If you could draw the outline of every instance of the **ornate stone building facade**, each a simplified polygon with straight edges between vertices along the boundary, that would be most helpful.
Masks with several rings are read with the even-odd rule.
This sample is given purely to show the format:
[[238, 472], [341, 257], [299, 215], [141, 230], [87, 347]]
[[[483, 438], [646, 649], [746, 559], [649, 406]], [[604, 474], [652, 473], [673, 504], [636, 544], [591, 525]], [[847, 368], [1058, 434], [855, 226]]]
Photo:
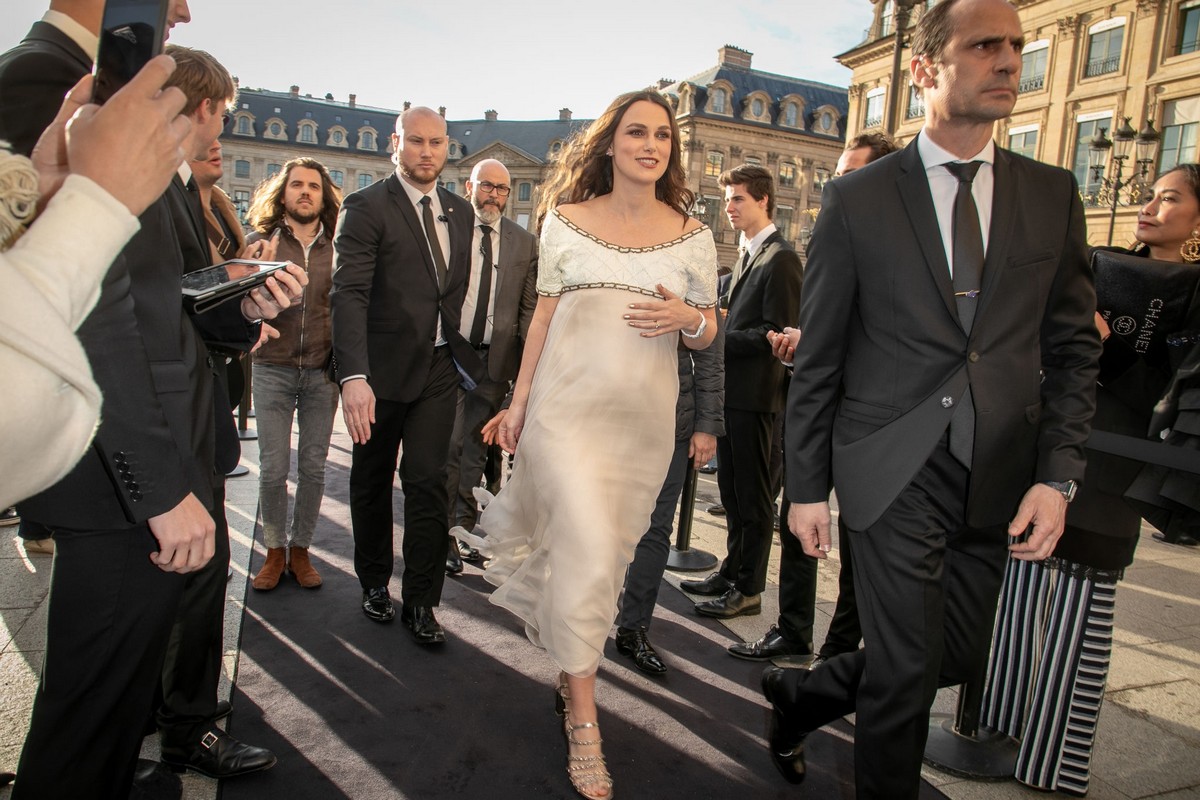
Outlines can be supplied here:
[[[1012, 116], [996, 125], [996, 143], [1041, 161], [1073, 170], [1086, 203], [1090, 244], [1106, 244], [1113, 226], [1112, 243], [1126, 246], [1132, 239], [1137, 214], [1140, 180], [1116, 193], [1119, 201], [1113, 216], [1111, 186], [1096, 178], [1088, 166], [1090, 140], [1100, 128], [1110, 137], [1128, 116], [1133, 131], [1143, 131], [1148, 121], [1161, 136], [1159, 150], [1148, 164], [1147, 181], [1175, 164], [1200, 160], [1196, 134], [1200, 123], [1200, 0], [1015, 0], [1026, 38], [1019, 98]], [[933, 3], [898, 0], [869, 0], [863, 3], [864, 19], [871, 19], [862, 44], [838, 56], [838, 60], [853, 71], [849, 93], [849, 133], [888, 129], [906, 142], [921, 128], [924, 110], [909, 81], [907, 41], [896, 59], [896, 28], [911, 6], [910, 26]], [[1125, 182], [1140, 172], [1135, 151], [1123, 165], [1122, 178]], [[1114, 165], [1106, 163], [1105, 177], [1114, 177]]]
[[[723, 212], [722, 191], [716, 184], [720, 172], [744, 163], [759, 163], [773, 172], [778, 184], [776, 224], [802, 250], [818, 207], [822, 186], [831, 176], [845, 139], [847, 104], [845, 89], [752, 69], [750, 52], [730, 46], [719, 48], [717, 65], [684, 81], [660, 81], [656, 87], [672, 102], [681, 129], [682, 155], [690, 186], [704, 200], [702, 216], [713, 230], [723, 265], [735, 260], [738, 241]], [[394, 169], [389, 141], [398, 111], [359, 105], [352, 94], [347, 102], [302, 95], [295, 85], [287, 93], [242, 88], [226, 131], [222, 134], [224, 173], [221, 185], [243, 210], [257, 185], [292, 158], [307, 155], [322, 161], [347, 194], [388, 176]], [[495, 110], [487, 110], [481, 120], [448, 120], [449, 160], [440, 183], [459, 194], [474, 165], [484, 158], [497, 158], [509, 168], [513, 188], [505, 214], [531, 230], [541, 189], [551, 165], [568, 138], [591, 120], [573, 120], [570, 109], [562, 108], [556, 120], [502, 121]]]
[[775, 175], [777, 191], [776, 226], [802, 253], [819, 205], [822, 187], [831, 177], [845, 140], [847, 104], [846, 89], [752, 69], [752, 52], [726, 45], [718, 50], [718, 64], [683, 81], [660, 81], [659, 87], [673, 103], [681, 132], [683, 162], [691, 189], [703, 200], [701, 217], [713, 230], [722, 264], [731, 265], [736, 258], [738, 239], [723, 212], [723, 193], [716, 181], [721, 172], [745, 163], [761, 164]]

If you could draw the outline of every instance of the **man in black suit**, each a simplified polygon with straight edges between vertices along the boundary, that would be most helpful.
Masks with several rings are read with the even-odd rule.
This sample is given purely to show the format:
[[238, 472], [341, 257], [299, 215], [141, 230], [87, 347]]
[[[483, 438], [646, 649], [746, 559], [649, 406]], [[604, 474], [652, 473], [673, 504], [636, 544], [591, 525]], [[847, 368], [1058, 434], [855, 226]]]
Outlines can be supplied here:
[[814, 671], [768, 669], [762, 687], [773, 708], [769, 738], [772, 760], [790, 782], [804, 777], [804, 735], [839, 717], [856, 711], [856, 777], [858, 798], [916, 798], [930, 706], [938, 686], [961, 682], [979, 671], [985, 657], [1006, 557], [1037, 560], [1048, 557], [1061, 533], [1067, 503], [1083, 470], [1100, 348], [1094, 323], [1095, 295], [1085, 255], [1084, 216], [1072, 174], [1004, 151], [992, 142], [994, 121], [1009, 116], [1017, 95], [1023, 37], [1020, 18], [1006, 0], [944, 0], [923, 14], [912, 41], [911, 73], [926, 102], [926, 126], [908, 147], [828, 184], [812, 241], [787, 413], [787, 483], [791, 528], [809, 555], [820, 558], [830, 549], [828, 493], [832, 484], [854, 546], [854, 580], [866, 646], [831, 659]]
[[727, 555], [719, 571], [703, 581], [682, 583], [686, 590], [716, 598], [696, 604], [696, 612], [705, 616], [727, 618], [760, 613], [774, 523], [774, 503], [770, 467], [776, 416], [783, 408], [785, 373], [783, 365], [773, 356], [766, 334], [794, 324], [798, 314], [803, 277], [799, 257], [771, 221], [775, 206], [773, 178], [767, 170], [755, 165], [744, 165], [721, 175], [718, 183], [725, 188], [726, 212], [733, 228], [741, 232], [747, 249], [732, 275], [725, 332], [725, 434], [718, 439], [718, 486], [727, 517]]
[[431, 109], [416, 106], [400, 114], [392, 139], [398, 170], [389, 178], [345, 197], [334, 236], [335, 262], [331, 300], [334, 378], [340, 384], [343, 416], [354, 443], [350, 481], [351, 514], [355, 544], [355, 569], [363, 590], [362, 611], [373, 621], [389, 622], [395, 614], [388, 589], [393, 567], [392, 487], [401, 443], [405, 451], [398, 467], [404, 494], [402, 621], [420, 644], [444, 643], [446, 635], [433, 614], [444, 582], [448, 537], [448, 499], [445, 461], [454, 422], [455, 393], [460, 382], [483, 379], [482, 364], [458, 329], [468, 276], [474, 212], [470, 203], [437, 186], [437, 179], [447, 160], [448, 142], [445, 119]]
[[[459, 331], [476, 352], [487, 373], [473, 390], [458, 390], [456, 414], [447, 463], [450, 525], [473, 530], [479, 512], [472, 491], [479, 484], [488, 455], [481, 431], [485, 423], [496, 414], [518, 373], [524, 340], [536, 303], [538, 239], [502, 214], [511, 190], [509, 172], [499, 160], [485, 159], [475, 165], [465, 187], [475, 211], [471, 248], [471, 272], [462, 309]], [[462, 573], [462, 558], [478, 555], [451, 537], [446, 568], [449, 574]], [[490, 274], [482, 281], [485, 267]], [[483, 226], [488, 229], [485, 243]]]
[[[223, 653], [223, 627], [228, 566], [230, 557], [228, 527], [225, 512], [225, 476], [239, 461], [240, 445], [233, 421], [225, 379], [226, 352], [247, 352], [259, 336], [258, 311], [248, 299], [241, 305], [231, 302], [190, 318], [207, 349], [214, 385], [211, 407], [215, 462], [211, 507], [216, 528], [214, 556], [204, 568], [188, 575], [171, 636], [162, 674], [162, 702], [157, 712], [163, 762], [178, 767], [187, 767], [213, 778], [228, 778], [273, 766], [276, 759], [269, 750], [241, 743], [213, 723], [228, 712], [228, 703], [218, 703], [217, 696]], [[233, 102], [237, 89], [225, 68], [205, 51], [170, 45], [165, 50], [178, 64], [168, 84], [181, 88], [188, 100], [185, 111], [194, 125], [188, 146], [189, 159], [204, 158], [221, 132], [224, 112]], [[187, 273], [210, 267], [212, 260], [199, 191], [186, 160], [164, 195]], [[303, 276], [295, 293], [308, 281]]]

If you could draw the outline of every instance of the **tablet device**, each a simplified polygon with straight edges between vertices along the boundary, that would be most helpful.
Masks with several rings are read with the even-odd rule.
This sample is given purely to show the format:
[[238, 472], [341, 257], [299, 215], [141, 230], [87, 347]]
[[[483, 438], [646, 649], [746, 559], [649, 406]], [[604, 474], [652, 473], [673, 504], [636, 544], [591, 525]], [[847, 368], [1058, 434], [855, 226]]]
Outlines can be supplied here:
[[203, 313], [228, 300], [244, 296], [248, 291], [261, 284], [272, 274], [286, 267], [288, 262], [233, 259], [210, 267], [185, 274], [182, 278], [182, 292], [185, 306], [194, 313]]

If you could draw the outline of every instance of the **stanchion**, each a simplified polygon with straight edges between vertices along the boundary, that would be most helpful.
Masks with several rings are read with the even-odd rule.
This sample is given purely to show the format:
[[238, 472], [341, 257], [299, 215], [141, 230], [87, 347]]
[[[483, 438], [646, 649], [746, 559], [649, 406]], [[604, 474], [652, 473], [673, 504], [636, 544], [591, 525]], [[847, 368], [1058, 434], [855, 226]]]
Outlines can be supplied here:
[[718, 560], [716, 556], [705, 551], [690, 548], [691, 529], [698, 478], [698, 471], [694, 466], [690, 466], [685, 475], [681, 496], [678, 529], [675, 545], [671, 547], [667, 562], [667, 568], [678, 571], [699, 571], [710, 570], [717, 565]]
[[982, 780], [1004, 780], [1013, 777], [1018, 745], [1014, 738], [979, 724], [987, 664], [985, 658], [977, 673], [967, 682], [960, 686], [956, 715], [931, 714], [924, 762], [938, 769], [959, 776]]
[[258, 439], [256, 430], [249, 430], [247, 421], [252, 407], [252, 369], [251, 364], [252, 356], [248, 354], [239, 359], [239, 368], [243, 371], [244, 381], [244, 389], [238, 408], [238, 421], [237, 428], [239, 439], [244, 440], [254, 440]]

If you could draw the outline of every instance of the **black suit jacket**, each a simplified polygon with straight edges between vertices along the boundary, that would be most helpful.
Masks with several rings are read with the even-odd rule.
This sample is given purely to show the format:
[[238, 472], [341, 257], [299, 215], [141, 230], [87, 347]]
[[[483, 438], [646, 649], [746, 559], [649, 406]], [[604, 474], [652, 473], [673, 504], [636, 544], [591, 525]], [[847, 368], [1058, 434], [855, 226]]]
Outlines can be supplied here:
[[518, 374], [524, 339], [537, 303], [536, 282], [537, 278], [538, 244], [537, 238], [508, 218], [502, 218], [500, 222], [500, 243], [492, 331], [488, 363], [488, 377], [494, 381], [513, 381]]
[[481, 378], [481, 364], [458, 330], [469, 271], [473, 210], [469, 202], [440, 188], [436, 190], [449, 224], [450, 252], [447, 256], [448, 285], [440, 288], [421, 220], [395, 172], [389, 178], [348, 195], [341, 206], [334, 236], [335, 262], [330, 298], [333, 348], [332, 372], [335, 382], [352, 375], [366, 375], [377, 398], [410, 403], [421, 394], [433, 360], [439, 316], [443, 333], [459, 365]]
[[1095, 293], [1085, 253], [1084, 215], [1072, 174], [996, 148], [993, 207], [980, 299], [969, 338], [958, 321], [949, 270], [924, 167], [915, 140], [905, 149], [828, 184], [810, 247], [799, 327], [803, 330], [788, 399], [786, 475], [789, 500], [803, 503], [827, 500], [831, 482], [850, 528], [863, 530], [877, 520], [933, 452], [969, 382], [975, 401], [976, 429], [966, 522], [978, 527], [1008, 523], [1026, 489], [1035, 481], [1083, 478], [1084, 448], [1094, 407], [1099, 339], [1093, 320]]
[[20, 44], [0, 56], [0, 138], [9, 142], [17, 154], [29, 155], [41, 134], [55, 117], [66, 94], [92, 67], [91, 56], [82, 51], [77, 44], [53, 25], [40, 21], [35, 23]]
[[795, 325], [798, 318], [803, 280], [803, 270], [799, 257], [777, 230], [766, 238], [730, 294], [725, 330], [725, 404], [728, 408], [761, 412], [779, 412], [784, 402], [785, 368], [773, 354], [765, 333]]

